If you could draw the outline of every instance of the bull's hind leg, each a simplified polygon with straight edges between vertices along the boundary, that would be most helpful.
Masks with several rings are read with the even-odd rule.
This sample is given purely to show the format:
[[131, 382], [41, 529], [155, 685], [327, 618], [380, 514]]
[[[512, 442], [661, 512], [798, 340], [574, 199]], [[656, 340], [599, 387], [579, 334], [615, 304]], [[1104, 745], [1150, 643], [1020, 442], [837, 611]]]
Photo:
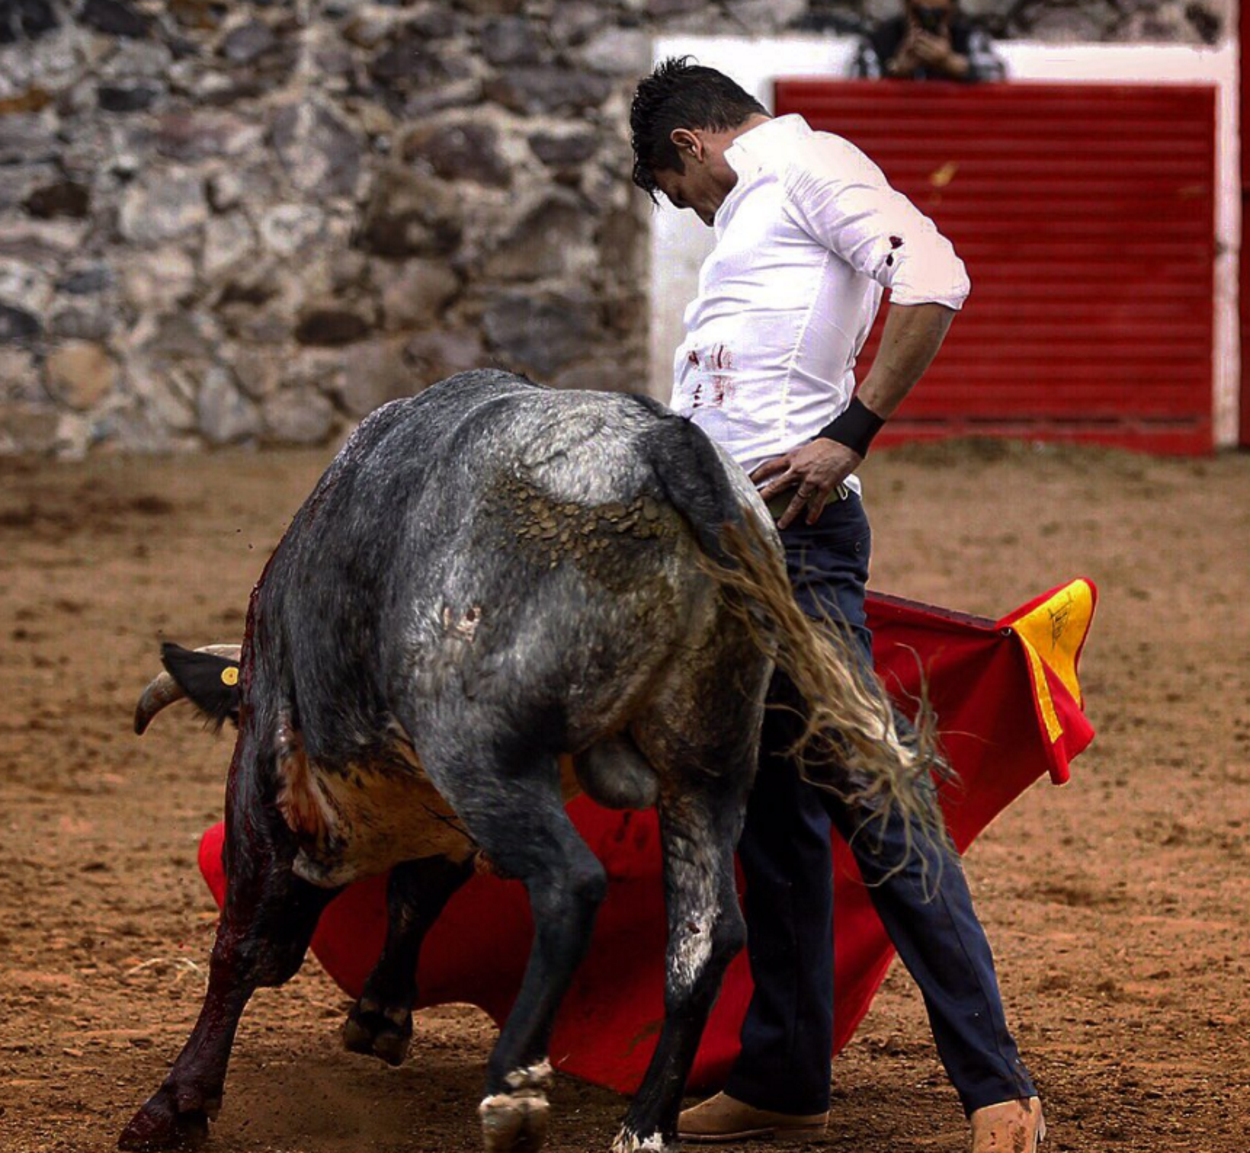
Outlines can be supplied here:
[[344, 1047], [356, 1053], [373, 1053], [392, 1066], [399, 1066], [406, 1056], [412, 1036], [412, 1011], [417, 995], [416, 970], [423, 939], [451, 897], [472, 872], [471, 862], [457, 863], [441, 856], [402, 863], [391, 871], [387, 893], [388, 923], [385, 945], [358, 1001], [351, 1009], [343, 1028]]
[[722, 780], [730, 788], [671, 793], [659, 806], [668, 928], [665, 993], [665, 1024], [645, 1078], [632, 1102], [613, 1147], [613, 1153], [675, 1149], [677, 1120], [686, 1080], [727, 965], [745, 943], [745, 926], [739, 907], [735, 884], [734, 849], [740, 831], [745, 792]]
[[119, 1138], [119, 1148], [129, 1150], [163, 1150], [196, 1146], [207, 1137], [208, 1123], [220, 1109], [227, 1064], [239, 1020], [252, 993], [259, 987], [283, 985], [300, 968], [319, 916], [335, 892], [312, 886], [290, 872], [296, 847], [289, 831], [273, 810], [271, 819], [251, 825], [237, 820], [228, 821], [227, 895], [211, 959], [207, 992], [195, 1028], [160, 1088], [133, 1117]]
[[[471, 750], [463, 748], [423, 759], [432, 778], [466, 825], [468, 831], [496, 867], [526, 885], [534, 924], [534, 937], [526, 972], [516, 1001], [489, 1060], [485, 1096], [478, 1109], [487, 1153], [534, 1153], [541, 1147], [547, 1130], [547, 1091], [551, 1077], [548, 1049], [555, 1016], [575, 970], [588, 948], [595, 915], [606, 893], [606, 872], [569, 821], [564, 809], [556, 756], [504, 743], [481, 741]], [[482, 734], [486, 725], [457, 719], [454, 732]]]
[[744, 945], [746, 932], [736, 893], [734, 854], [756, 768], [764, 695], [771, 664], [730, 626], [721, 629], [722, 649], [705, 651], [700, 660], [674, 669], [647, 717], [634, 724], [634, 735], [661, 779], [659, 811], [668, 927], [665, 992], [665, 1023], [645, 1077], [626, 1114], [612, 1153], [675, 1150], [678, 1115], [688, 1075], [726, 967]]

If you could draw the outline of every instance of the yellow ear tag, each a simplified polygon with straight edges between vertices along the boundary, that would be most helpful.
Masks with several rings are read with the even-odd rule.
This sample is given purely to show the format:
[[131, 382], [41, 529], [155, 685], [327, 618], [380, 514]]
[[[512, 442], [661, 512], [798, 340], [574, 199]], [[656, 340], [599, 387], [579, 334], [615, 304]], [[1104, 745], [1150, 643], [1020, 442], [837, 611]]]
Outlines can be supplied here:
[[233, 687], [237, 684], [239, 677], [239, 670], [237, 666], [231, 665], [223, 670], [221, 674], [221, 680], [223, 684]]

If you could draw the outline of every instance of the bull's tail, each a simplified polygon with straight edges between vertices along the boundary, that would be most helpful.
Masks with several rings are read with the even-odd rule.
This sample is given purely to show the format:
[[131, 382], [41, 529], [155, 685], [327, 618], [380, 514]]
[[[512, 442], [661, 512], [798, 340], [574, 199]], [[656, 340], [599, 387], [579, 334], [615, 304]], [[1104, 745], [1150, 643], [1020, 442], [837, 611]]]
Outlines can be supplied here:
[[[935, 799], [932, 771], [944, 765], [937, 752], [935, 718], [923, 693], [916, 722], [911, 731], [900, 733], [888, 693], [839, 627], [807, 616], [796, 603], [783, 562], [757, 525], [748, 519], [739, 524], [725, 524], [720, 533], [732, 565], [727, 566], [708, 560], [706, 570], [718, 581], [762, 645], [770, 645], [778, 667], [790, 677], [805, 702], [805, 729], [793, 752], [805, 781], [837, 794], [875, 821], [885, 822], [894, 811], [905, 816], [909, 845], [916, 834], [929, 841], [941, 841], [946, 835]], [[762, 634], [757, 626], [761, 615], [769, 627]]]
[[634, 397], [638, 402], [660, 419], [646, 432], [645, 449], [655, 477], [666, 497], [687, 521], [703, 553], [722, 566], [733, 564], [720, 531], [724, 524], [742, 524], [744, 517], [742, 503], [727, 475], [723, 461], [707, 436], [691, 422], [678, 416], [648, 397]]
[[806, 729], [795, 751], [805, 780], [837, 794], [883, 821], [896, 809], [907, 817], [907, 829], [933, 840], [945, 835], [934, 797], [931, 770], [938, 765], [933, 714], [923, 698], [914, 732], [900, 734], [888, 694], [839, 629], [806, 616], [795, 600], [781, 554], [734, 489], [721, 458], [700, 429], [662, 409], [663, 418], [649, 437], [651, 465], [666, 495], [690, 525], [705, 556], [704, 570], [722, 587], [759, 644], [794, 683], [806, 703]]

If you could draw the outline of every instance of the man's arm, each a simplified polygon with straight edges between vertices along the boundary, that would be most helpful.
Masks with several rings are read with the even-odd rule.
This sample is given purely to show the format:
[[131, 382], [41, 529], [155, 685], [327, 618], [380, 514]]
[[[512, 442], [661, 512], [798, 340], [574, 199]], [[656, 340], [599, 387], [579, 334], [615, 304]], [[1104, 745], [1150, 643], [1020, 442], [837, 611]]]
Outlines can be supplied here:
[[920, 66], [921, 60], [915, 50], [912, 38], [910, 34], [901, 44], [896, 52], [885, 64], [884, 73], [887, 77], [896, 79], [911, 78], [913, 74]]
[[[867, 415], [851, 410], [833, 422], [812, 442], [760, 466], [750, 477], [755, 482], [773, 478], [760, 492], [765, 501], [797, 485], [796, 495], [778, 522], [778, 528], [787, 528], [807, 506], [807, 523], [815, 523], [833, 490], [862, 463], [874, 427], [890, 417], [923, 375], [939, 349], [954, 318], [955, 310], [935, 302], [912, 305], [890, 305], [885, 319], [880, 346], [872, 368], [855, 395]], [[862, 450], [834, 438], [841, 435]]]
[[785, 211], [798, 228], [854, 268], [889, 290], [894, 306], [935, 302], [959, 310], [970, 290], [967, 273], [950, 243], [912, 203], [889, 185], [880, 169], [848, 140], [815, 132], [803, 141], [788, 165], [783, 178], [786, 197]]
[[766, 499], [797, 485], [799, 492], [777, 524], [787, 528], [807, 504], [809, 524], [816, 521], [831, 491], [862, 461], [873, 432], [892, 414], [934, 358], [953, 317], [971, 291], [965, 268], [951, 245], [909, 200], [890, 187], [881, 170], [847, 140], [815, 133], [786, 170], [787, 211], [799, 228], [861, 273], [891, 292], [880, 350], [872, 368], [849, 407], [811, 443], [764, 464], [751, 475], [755, 481], [771, 480], [763, 491]]
[[975, 25], [968, 32], [966, 39], [966, 55], [955, 50], [950, 35], [936, 36], [921, 32], [916, 34], [912, 48], [915, 55], [927, 65], [951, 79], [968, 83], [987, 81], [1002, 81], [1005, 77], [1005, 67], [987, 34]]
[[914, 58], [948, 78], [962, 81], [970, 79], [969, 71], [970, 63], [969, 58], [955, 51], [948, 35], [935, 35], [921, 31], [916, 33], [910, 45]]
[[955, 316], [955, 311], [941, 304], [928, 303], [913, 305], [890, 305], [884, 323], [880, 345], [871, 369], [856, 393], [859, 400], [882, 420], [888, 419], [922, 376], [936, 355]]

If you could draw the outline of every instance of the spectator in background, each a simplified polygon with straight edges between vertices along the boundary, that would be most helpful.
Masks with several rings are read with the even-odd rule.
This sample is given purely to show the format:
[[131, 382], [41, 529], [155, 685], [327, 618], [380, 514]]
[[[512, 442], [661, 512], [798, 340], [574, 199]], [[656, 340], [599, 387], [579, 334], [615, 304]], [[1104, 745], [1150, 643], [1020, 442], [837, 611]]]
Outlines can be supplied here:
[[984, 31], [963, 18], [958, 9], [958, 0], [905, 0], [905, 14], [881, 23], [864, 38], [856, 57], [854, 72], [857, 77], [926, 80], [951, 80], [970, 83], [1005, 79], [1005, 66]]

